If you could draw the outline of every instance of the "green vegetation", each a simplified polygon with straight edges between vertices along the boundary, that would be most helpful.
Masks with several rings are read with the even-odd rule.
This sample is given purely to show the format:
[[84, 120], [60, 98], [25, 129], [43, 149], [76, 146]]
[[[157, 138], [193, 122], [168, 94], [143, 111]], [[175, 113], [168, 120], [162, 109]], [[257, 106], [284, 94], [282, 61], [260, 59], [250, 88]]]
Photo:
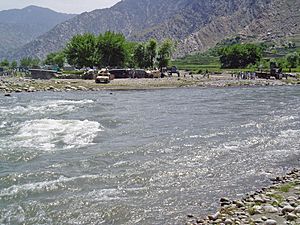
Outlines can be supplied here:
[[150, 68], [154, 68], [156, 62], [160, 67], [164, 67], [168, 65], [170, 60], [173, 48], [173, 43], [168, 39], [159, 45], [156, 40], [152, 39], [145, 43], [136, 43], [127, 41], [123, 34], [115, 33], [110, 31], [97, 36], [88, 33], [81, 35], [76, 35], [71, 39], [62, 53], [52, 53], [48, 55], [45, 63], [50, 64], [55, 64], [61, 67], [65, 58], [68, 63], [79, 68], [96, 66], [101, 67], [129, 67]]
[[63, 67], [65, 60], [65, 54], [62, 52], [58, 52], [54, 53], [50, 53], [49, 55], [47, 55], [45, 62], [44, 60], [44, 64], [49, 65], [56, 65], [61, 68]]
[[236, 45], [232, 45], [224, 47], [219, 50], [219, 53], [221, 65], [222, 68], [245, 68], [251, 64], [254, 65], [261, 60], [262, 56], [262, 49], [258, 46], [254, 44], [234, 44]]
[[296, 184], [294, 183], [286, 183], [288, 184], [281, 185], [278, 189], [278, 191], [287, 193], [287, 191], [288, 193], [290, 189], [296, 186]]
[[74, 36], [66, 46], [64, 52], [66, 56], [67, 61], [72, 65], [74, 65], [78, 67], [91, 67], [94, 65], [95, 59], [96, 39], [96, 37], [92, 34], [86, 33], [86, 34]]
[[39, 59], [35, 59], [30, 57], [26, 57], [26, 58], [21, 59], [20, 63], [20, 67], [25, 68], [37, 68], [39, 66], [40, 62], [40, 60]]
[[234, 73], [240, 71], [270, 70], [270, 62], [276, 62], [283, 70], [283, 72], [300, 72], [300, 36], [291, 38], [281, 43], [281, 45], [271, 42], [243, 44], [239, 37], [229, 38], [219, 43], [213, 48], [203, 53], [192, 54], [172, 61], [172, 64], [177, 66], [180, 70], [187, 70], [194, 73], [215, 72], [220, 72], [224, 70]]

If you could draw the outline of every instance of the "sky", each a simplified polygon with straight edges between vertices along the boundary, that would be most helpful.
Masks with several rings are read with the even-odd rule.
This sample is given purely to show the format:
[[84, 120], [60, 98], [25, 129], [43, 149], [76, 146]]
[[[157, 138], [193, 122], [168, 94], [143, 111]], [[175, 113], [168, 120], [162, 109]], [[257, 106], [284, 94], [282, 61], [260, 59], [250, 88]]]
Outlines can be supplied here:
[[30, 5], [34, 5], [52, 9], [58, 12], [71, 13], [75, 13], [77, 14], [88, 11], [91, 11], [95, 9], [106, 8], [111, 6], [121, 0], [0, 0], [0, 11], [2, 10], [13, 9], [20, 9]]

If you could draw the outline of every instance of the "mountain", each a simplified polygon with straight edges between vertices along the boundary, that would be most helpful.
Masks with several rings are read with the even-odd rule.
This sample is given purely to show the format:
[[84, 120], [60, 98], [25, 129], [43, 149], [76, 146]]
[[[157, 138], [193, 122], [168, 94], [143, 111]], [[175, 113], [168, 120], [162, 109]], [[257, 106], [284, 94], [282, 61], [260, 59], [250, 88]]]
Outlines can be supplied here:
[[98, 34], [109, 30], [123, 33], [128, 39], [138, 41], [143, 41], [153, 37], [159, 40], [171, 38], [177, 41], [177, 49], [176, 56], [180, 56], [197, 51], [203, 51], [214, 45], [225, 38], [236, 35], [241, 35], [246, 38], [251, 37], [260, 40], [276, 40], [300, 33], [300, 19], [299, 15], [300, 1], [296, 0], [188, 0], [122, 0], [111, 8], [96, 10], [88, 13], [84, 13], [58, 25], [51, 30], [19, 49], [10, 56], [16, 59], [28, 56], [43, 58], [50, 52], [56, 51], [62, 49], [70, 38], [76, 34], [81, 34], [87, 32]]
[[23, 9], [16, 9], [0, 11], [0, 56], [8, 53], [32, 41], [39, 36], [45, 33], [54, 27], [54, 26], [74, 17], [76, 15], [70, 14], [58, 13], [49, 9], [34, 6], [30, 6]]

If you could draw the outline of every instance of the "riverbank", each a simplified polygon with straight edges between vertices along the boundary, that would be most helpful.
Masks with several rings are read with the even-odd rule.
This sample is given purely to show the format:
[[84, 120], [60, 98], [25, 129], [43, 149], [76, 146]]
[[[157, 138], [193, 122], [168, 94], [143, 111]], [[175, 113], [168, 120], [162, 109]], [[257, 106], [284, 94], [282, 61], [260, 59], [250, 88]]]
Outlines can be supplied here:
[[300, 80], [292, 78], [287, 80], [267, 80], [263, 79], [249, 80], [238, 80], [232, 77], [228, 74], [224, 74], [220, 75], [211, 75], [210, 78], [205, 78], [201, 75], [197, 75], [185, 77], [172, 77], [153, 79], [117, 79], [112, 81], [108, 84], [96, 84], [93, 80], [67, 79], [36, 80], [26, 78], [6, 77], [0, 77], [0, 91], [5, 93], [22, 92], [51, 91], [80, 91], [119, 90], [133, 90], [169, 88], [190, 87], [226, 87], [249, 86], [265, 86], [288, 85], [300, 84]]
[[243, 199], [237, 200], [230, 200], [227, 198], [221, 198], [220, 201], [221, 208], [214, 214], [203, 218], [196, 218], [191, 215], [187, 216], [190, 218], [186, 225], [195, 225], [220, 224], [230, 225], [245, 224], [254, 225], [258, 224], [269, 225], [283, 225], [287, 224], [294, 225], [300, 224], [300, 170], [295, 169], [285, 175], [271, 179], [273, 183], [270, 187], [264, 188], [253, 193], [247, 194]]

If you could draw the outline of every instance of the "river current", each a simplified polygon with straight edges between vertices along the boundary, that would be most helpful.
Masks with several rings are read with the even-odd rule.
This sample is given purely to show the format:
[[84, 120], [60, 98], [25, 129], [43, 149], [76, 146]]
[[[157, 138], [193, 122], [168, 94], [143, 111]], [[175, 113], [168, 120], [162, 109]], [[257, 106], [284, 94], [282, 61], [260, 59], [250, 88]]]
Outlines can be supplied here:
[[300, 86], [288, 87], [278, 87], [206, 89], [174, 89], [141, 91], [63, 92], [55, 93], [47, 92], [14, 94], [10, 97], [0, 96], [0, 224], [98, 224], [125, 225], [142, 224], [146, 225], [185, 224], [187, 214], [202, 215], [216, 211], [219, 197], [239, 198], [246, 193], [269, 184], [269, 178], [283, 173], [291, 168], [299, 166], [300, 154]]

